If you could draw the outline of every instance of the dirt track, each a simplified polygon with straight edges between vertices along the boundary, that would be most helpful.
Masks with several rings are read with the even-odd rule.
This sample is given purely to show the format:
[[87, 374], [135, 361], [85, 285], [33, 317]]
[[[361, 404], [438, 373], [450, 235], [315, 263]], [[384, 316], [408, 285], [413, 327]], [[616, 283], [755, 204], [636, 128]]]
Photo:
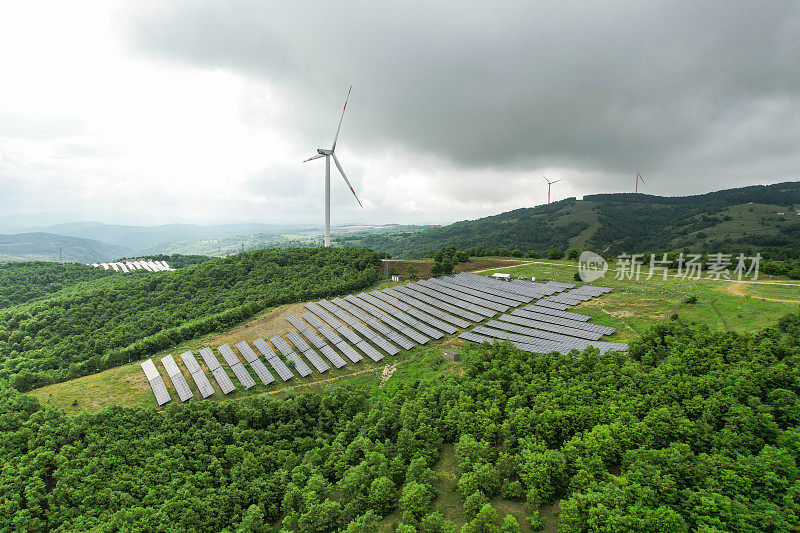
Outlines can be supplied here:
[[736, 296], [744, 296], [757, 299], [777, 302], [786, 303], [800, 303], [800, 300], [781, 299], [771, 298], [750, 294], [745, 291], [746, 286], [745, 282], [734, 282], [723, 285], [718, 289]]

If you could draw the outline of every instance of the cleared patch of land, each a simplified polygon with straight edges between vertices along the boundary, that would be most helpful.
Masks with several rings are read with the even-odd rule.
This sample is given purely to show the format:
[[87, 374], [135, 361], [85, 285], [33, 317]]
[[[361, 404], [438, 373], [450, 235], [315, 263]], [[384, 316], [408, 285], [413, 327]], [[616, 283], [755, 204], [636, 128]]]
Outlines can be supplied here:
[[[413, 267], [417, 269], [416, 276], [423, 278], [432, 276], [431, 269], [433, 266], [433, 259], [410, 260], [404, 259], [391, 259], [383, 261], [383, 268], [387, 272], [394, 268], [399, 274], [407, 276], [409, 275], [408, 267]], [[478, 257], [471, 258], [469, 262], [459, 263], [456, 268], [458, 271], [477, 271], [492, 268], [498, 268], [522, 264], [527, 261], [521, 258], [519, 259], [492, 257]]]

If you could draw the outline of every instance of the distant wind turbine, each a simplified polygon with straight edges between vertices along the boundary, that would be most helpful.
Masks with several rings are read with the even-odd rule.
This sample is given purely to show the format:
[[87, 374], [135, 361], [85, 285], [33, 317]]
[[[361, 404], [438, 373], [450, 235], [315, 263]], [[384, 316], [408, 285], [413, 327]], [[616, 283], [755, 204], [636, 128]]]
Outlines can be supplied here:
[[548, 184], [548, 190], [547, 203], [549, 206], [550, 202], [551, 185], [558, 182], [563, 180], [563, 178], [553, 181], [548, 180], [543, 174], [542, 176]]
[[637, 170], [636, 176], [636, 180], [635, 193], [638, 193], [638, 186], [640, 180], [644, 185], [645, 181], [638, 171]]
[[307, 162], [324, 156], [326, 158], [325, 177], [325, 223], [324, 246], [329, 248], [330, 244], [330, 158], [333, 157], [334, 163], [361, 207], [363, 207], [347, 177], [338, 159], [335, 154], [335, 149], [343, 118], [346, 108], [352, 86], [350, 86], [333, 142], [331, 149], [317, 148], [317, 154], [304, 161]]

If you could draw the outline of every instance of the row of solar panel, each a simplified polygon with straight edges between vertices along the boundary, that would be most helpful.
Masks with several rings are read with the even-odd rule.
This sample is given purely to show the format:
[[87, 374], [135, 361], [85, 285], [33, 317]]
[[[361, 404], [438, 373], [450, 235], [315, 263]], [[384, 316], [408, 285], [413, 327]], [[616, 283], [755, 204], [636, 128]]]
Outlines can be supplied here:
[[[181, 403], [193, 397], [193, 393], [171, 354], [162, 358], [162, 363]], [[210, 348], [205, 347], [200, 350], [200, 354], [224, 395], [231, 392], [236, 388]], [[180, 355], [203, 399], [214, 393], [213, 387], [192, 353], [188, 351]], [[267, 385], [275, 381], [273, 375], [246, 341], [241, 341], [235, 345], [239, 351], [263, 384]], [[241, 384], [246, 389], [255, 385], [255, 381], [228, 344], [222, 344], [218, 349], [223, 358]], [[260, 338], [254, 341], [255, 346], [284, 382], [295, 376], [284, 361], [272, 350], [264, 339]], [[141, 364], [155, 395], [158, 405], [162, 405], [171, 399], [162, 378], [151, 360], [147, 360]], [[269, 339], [291, 363], [299, 374], [304, 377], [312, 372], [307, 365], [281, 337], [275, 336]], [[320, 372], [328, 369], [326, 364]]]
[[[602, 352], [610, 350], [624, 351], [628, 349], [628, 344], [583, 340], [566, 337], [560, 337], [549, 335], [540, 335], [544, 332], [491, 320], [486, 326], [478, 326], [470, 333], [503, 340], [509, 340], [515, 343], [520, 343], [526, 345], [522, 349], [533, 352], [542, 353], [553, 351], [568, 353], [571, 349], [582, 350], [590, 346], [597, 348]], [[470, 339], [461, 335], [460, 338]]]

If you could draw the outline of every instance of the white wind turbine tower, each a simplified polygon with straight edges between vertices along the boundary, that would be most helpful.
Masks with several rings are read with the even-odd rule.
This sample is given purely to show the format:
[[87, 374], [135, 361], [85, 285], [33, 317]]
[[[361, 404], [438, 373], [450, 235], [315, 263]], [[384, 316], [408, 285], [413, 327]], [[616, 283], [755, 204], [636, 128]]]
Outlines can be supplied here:
[[636, 177], [636, 182], [635, 193], [638, 193], [638, 186], [640, 179], [643, 185], [645, 182], [643, 178], [637, 170]]
[[333, 157], [334, 163], [361, 207], [363, 207], [347, 177], [335, 153], [336, 144], [352, 86], [350, 86], [333, 142], [331, 149], [317, 148], [317, 154], [304, 161], [307, 162], [322, 157], [326, 157], [325, 174], [325, 223], [324, 246], [329, 248], [330, 244], [330, 158]]
[[548, 192], [547, 203], [549, 206], [550, 202], [550, 195], [551, 185], [558, 182], [563, 180], [563, 178], [553, 181], [548, 180], [543, 174], [542, 176], [548, 184]]

